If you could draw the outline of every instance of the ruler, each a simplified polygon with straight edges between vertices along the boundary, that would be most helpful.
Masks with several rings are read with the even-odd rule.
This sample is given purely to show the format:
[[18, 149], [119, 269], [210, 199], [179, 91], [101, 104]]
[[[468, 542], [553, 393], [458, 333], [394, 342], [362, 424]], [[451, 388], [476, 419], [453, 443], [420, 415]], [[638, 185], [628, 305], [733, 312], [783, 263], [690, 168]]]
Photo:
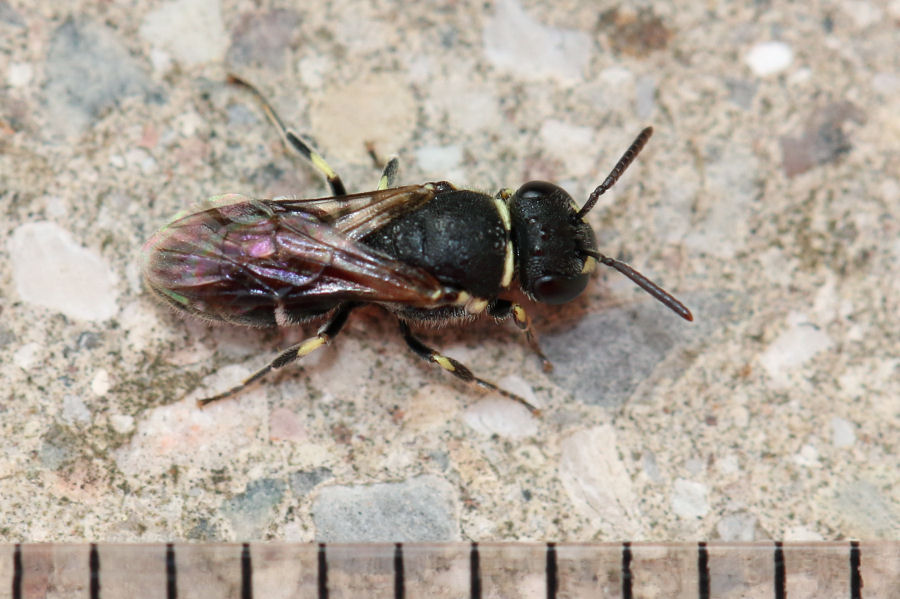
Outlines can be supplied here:
[[626, 543], [571, 544], [567, 543], [321, 544], [257, 543], [231, 544], [0, 544], [0, 598], [170, 599], [391, 598], [513, 598], [648, 598], [675, 599], [738, 598], [763, 599], [900, 598], [900, 541], [858, 542], [832, 543], [680, 543], [676, 544]]

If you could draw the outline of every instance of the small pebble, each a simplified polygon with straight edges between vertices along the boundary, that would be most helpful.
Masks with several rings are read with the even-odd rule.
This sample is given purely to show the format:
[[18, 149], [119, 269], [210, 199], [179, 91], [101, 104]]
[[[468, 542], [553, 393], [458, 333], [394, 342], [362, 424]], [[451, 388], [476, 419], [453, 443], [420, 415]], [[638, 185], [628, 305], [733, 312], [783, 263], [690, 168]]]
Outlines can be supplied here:
[[836, 447], [842, 448], [854, 445], [856, 438], [854, 430], [854, 424], [842, 418], [836, 416], [831, 419], [832, 439], [832, 444]]
[[159, 6], [145, 16], [139, 30], [141, 37], [154, 46], [161, 49], [183, 64], [190, 66], [220, 60], [224, 57], [228, 42], [221, 10], [221, 3], [217, 0], [173, 0]]
[[109, 421], [110, 425], [114, 431], [120, 434], [128, 434], [134, 430], [135, 421], [133, 417], [129, 415], [119, 414], [114, 414], [109, 417]]
[[[269, 12], [260, 13], [255, 11], [246, 13], [237, 24], [231, 27], [231, 45], [227, 52], [226, 63], [243, 66], [262, 66], [270, 70], [277, 71], [281, 70], [296, 40], [301, 23], [299, 14], [288, 9], [277, 9]], [[310, 81], [304, 78], [303, 82], [310, 86]]]
[[107, 394], [111, 387], [110, 377], [109, 373], [106, 369], [100, 368], [95, 374], [91, 382], [91, 388], [94, 394], [98, 396], [102, 396]]
[[875, 483], [853, 477], [841, 482], [833, 499], [835, 507], [841, 515], [845, 527], [853, 532], [853, 537], [876, 539], [895, 539], [900, 528], [900, 514], [895, 499], [895, 487], [887, 481]]
[[92, 251], [80, 246], [66, 230], [51, 222], [42, 221], [22, 224], [13, 233], [9, 245], [9, 252], [15, 289], [23, 301], [59, 312], [74, 319], [89, 320], [104, 320], [112, 317], [118, 311], [117, 300], [118, 296], [114, 273], [103, 259]]
[[576, 125], [555, 119], [547, 119], [541, 125], [539, 133], [545, 155], [554, 157], [561, 156], [569, 156], [566, 166], [566, 175], [574, 177], [579, 177], [587, 174], [595, 166], [596, 132], [591, 128]]
[[455, 501], [457, 489], [441, 478], [429, 474], [401, 482], [348, 486], [327, 486], [321, 490], [313, 503], [312, 510], [317, 542], [383, 542], [450, 541], [460, 538]]
[[674, 513], [684, 518], [700, 518], [704, 516], [709, 512], [708, 493], [708, 487], [704, 484], [680, 478], [675, 480], [671, 500], [671, 506]]
[[319, 467], [311, 470], [294, 472], [290, 475], [289, 482], [292, 492], [298, 497], [306, 495], [322, 482], [333, 478], [334, 476], [331, 470], [325, 467]]
[[535, 417], [520, 403], [506, 399], [492, 398], [480, 401], [470, 407], [465, 412], [463, 419], [472, 429], [487, 436], [495, 434], [503, 438], [518, 439], [537, 434], [537, 425]]
[[250, 482], [243, 493], [236, 495], [222, 505], [221, 512], [230, 522], [236, 538], [243, 539], [260, 538], [275, 514], [275, 510], [282, 499], [286, 485], [282, 480], [267, 478]]
[[418, 149], [415, 155], [419, 166], [423, 171], [432, 173], [445, 172], [455, 169], [460, 165], [463, 159], [463, 152], [461, 146], [457, 145], [451, 145], [447, 146], [424, 146]]
[[719, 472], [726, 475], [735, 474], [741, 469], [737, 457], [732, 454], [727, 454], [716, 461], [716, 465]]
[[743, 512], [728, 515], [724, 517], [717, 523], [716, 528], [721, 540], [727, 542], [750, 542], [754, 540], [757, 517], [751, 514]]
[[483, 41], [486, 58], [496, 67], [530, 79], [548, 77], [576, 81], [582, 78], [590, 59], [592, 44], [590, 37], [582, 32], [554, 28], [542, 24], [530, 16], [516, 0], [500, 0], [493, 15], [489, 18], [483, 30]]
[[62, 417], [65, 422], [69, 424], [84, 424], [89, 422], [91, 418], [91, 414], [85, 403], [80, 397], [73, 395], [67, 395], [63, 397], [62, 406]]
[[775, 382], [781, 385], [787, 384], [789, 373], [811, 359], [817, 354], [831, 347], [832, 341], [826, 332], [820, 329], [808, 321], [803, 314], [794, 314], [789, 317], [789, 327], [776, 338], [760, 356], [760, 361], [764, 369]]
[[628, 470], [621, 458], [615, 429], [608, 424], [572, 433], [560, 443], [561, 454], [558, 469], [558, 477], [575, 510], [590, 521], [591, 526], [612, 537], [628, 538], [639, 537], [645, 532], [638, 508], [639, 500], [635, 493]]
[[47, 109], [51, 120], [49, 129], [54, 132], [62, 132], [71, 136], [81, 134], [95, 119], [100, 118], [126, 96], [159, 94], [143, 69], [142, 63], [136, 60], [119, 36], [118, 31], [85, 18], [69, 18], [53, 32], [49, 41], [46, 63], [43, 69], [46, 82], [44, 86]]
[[308, 437], [308, 433], [295, 412], [286, 408], [277, 408], [271, 411], [269, 419], [269, 438], [274, 441], [292, 441], [296, 442], [304, 440]]
[[42, 346], [37, 343], [27, 343], [18, 348], [13, 355], [13, 361], [17, 366], [23, 370], [29, 370], [38, 360], [41, 354]]
[[18, 88], [27, 86], [31, 82], [34, 73], [33, 66], [29, 63], [13, 63], [8, 66], [6, 79], [10, 87]]
[[754, 74], [761, 77], [772, 75], [783, 71], [790, 65], [793, 60], [793, 51], [790, 46], [782, 42], [773, 41], [756, 44], [745, 56], [744, 60]]
[[798, 465], [814, 468], [821, 466], [818, 449], [814, 446], [810, 444], [805, 444], [792, 458], [793, 462]]

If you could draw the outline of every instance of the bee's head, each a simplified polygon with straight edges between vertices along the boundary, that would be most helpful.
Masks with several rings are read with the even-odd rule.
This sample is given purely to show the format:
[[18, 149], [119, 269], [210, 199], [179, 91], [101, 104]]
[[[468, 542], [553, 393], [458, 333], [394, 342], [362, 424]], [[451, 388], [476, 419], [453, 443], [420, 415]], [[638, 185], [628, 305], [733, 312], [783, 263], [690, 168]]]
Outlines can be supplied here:
[[561, 304], [572, 300], [583, 291], [596, 264], [595, 259], [588, 253], [597, 251], [593, 230], [578, 214], [578, 208], [569, 194], [561, 188], [553, 184], [540, 181], [531, 181], [519, 188], [509, 200], [509, 207], [513, 238], [516, 249], [519, 284], [526, 294], [538, 301], [550, 304]]
[[508, 201], [513, 240], [515, 245], [519, 283], [525, 293], [538, 301], [551, 304], [561, 304], [572, 300], [584, 290], [598, 261], [621, 272], [658, 300], [687, 320], [692, 320], [691, 312], [674, 297], [628, 265], [598, 252], [594, 234], [584, 217], [594, 206], [601, 195], [611, 188], [645, 145], [652, 133], [652, 128], [647, 127], [636, 138], [604, 181], [592, 192], [584, 205], [579, 209], [569, 194], [555, 184], [539, 181], [528, 182], [518, 189]]

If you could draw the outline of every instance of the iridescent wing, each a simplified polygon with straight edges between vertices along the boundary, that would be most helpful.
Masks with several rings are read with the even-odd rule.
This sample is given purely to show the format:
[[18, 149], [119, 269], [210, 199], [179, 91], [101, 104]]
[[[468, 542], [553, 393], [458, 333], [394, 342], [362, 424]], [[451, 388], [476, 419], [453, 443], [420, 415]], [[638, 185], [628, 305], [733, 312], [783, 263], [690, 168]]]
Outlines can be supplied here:
[[427, 202], [435, 195], [431, 186], [412, 186], [340, 197], [308, 200], [251, 200], [237, 196], [222, 197], [216, 207], [182, 216], [156, 233], [144, 247], [144, 275], [151, 289], [176, 307], [207, 319], [259, 326], [289, 326], [327, 312], [343, 301], [399, 303], [430, 308], [448, 302], [447, 291], [430, 273], [396, 260], [365, 245], [359, 240], [394, 218]]
[[330, 224], [333, 228], [353, 240], [359, 240], [396, 218], [422, 206], [433, 198], [437, 190], [444, 191], [449, 184], [443, 183], [416, 185], [349, 195], [316, 199], [278, 199], [261, 201], [276, 213], [288, 212], [300, 212], [314, 216], [321, 222]]

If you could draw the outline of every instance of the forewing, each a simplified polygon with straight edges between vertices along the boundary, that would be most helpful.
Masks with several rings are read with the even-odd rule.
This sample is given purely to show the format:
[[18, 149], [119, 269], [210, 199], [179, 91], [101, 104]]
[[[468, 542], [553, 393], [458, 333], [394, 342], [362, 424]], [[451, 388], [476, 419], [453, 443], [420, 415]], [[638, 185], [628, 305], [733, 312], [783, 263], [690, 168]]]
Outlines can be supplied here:
[[295, 212], [311, 215], [321, 222], [329, 224], [338, 232], [353, 240], [360, 240], [397, 217], [412, 211], [422, 206], [434, 197], [435, 191], [433, 184], [408, 186], [342, 196], [314, 199], [280, 199], [263, 201], [274, 213]]
[[[298, 322], [328, 311], [342, 301], [388, 302], [423, 306], [440, 304], [443, 289], [438, 281], [424, 270], [406, 265], [366, 246], [324, 219], [330, 214], [333, 223], [348, 223], [351, 231], [364, 231], [377, 216], [362, 219], [353, 217], [357, 212], [315, 214], [302, 209], [300, 202], [246, 200], [236, 201], [177, 219], [153, 236], [144, 248], [144, 274], [150, 287], [173, 305], [204, 318], [251, 325], [269, 326]], [[375, 209], [364, 214], [384, 214], [384, 210]]]

